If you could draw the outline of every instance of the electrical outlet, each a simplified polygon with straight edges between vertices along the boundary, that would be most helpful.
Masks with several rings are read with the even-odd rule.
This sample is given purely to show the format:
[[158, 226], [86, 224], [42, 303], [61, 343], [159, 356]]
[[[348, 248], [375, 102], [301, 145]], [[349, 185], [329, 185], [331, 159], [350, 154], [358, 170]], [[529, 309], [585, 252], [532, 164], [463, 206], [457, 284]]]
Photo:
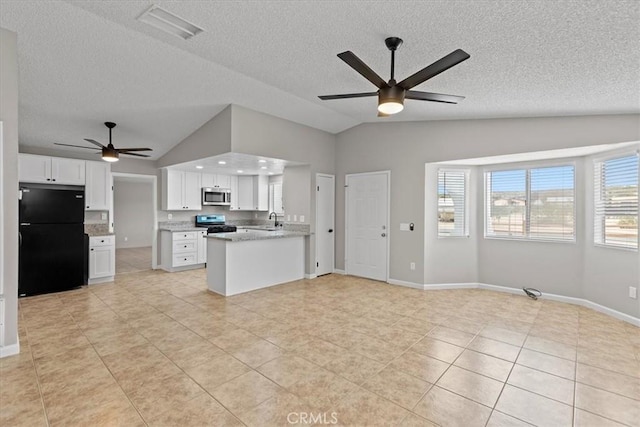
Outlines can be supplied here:
[[291, 219], [291, 215], [287, 215], [287, 221], [289, 222]]
[[258, 213], [254, 213], [254, 219], [257, 219], [258, 217]]
[[293, 216], [293, 221], [296, 222], [297, 220], [297, 216], [295, 213]]
[[637, 298], [637, 288], [635, 287], [629, 287], [629, 297], [635, 299]]
[[410, 264], [410, 268], [411, 270], [415, 270], [415, 262], [411, 262]]
[[127, 240], [128, 242], [128, 238], [126, 235], [124, 238], [125, 243]]
[[167, 219], [170, 220], [172, 220], [173, 216], [171, 213], [168, 213], [167, 215]]
[[107, 212], [102, 212], [101, 215], [101, 220], [107, 220]]
[[299, 222], [304, 222], [305, 217], [304, 215], [300, 215], [299, 220], [301, 221]]

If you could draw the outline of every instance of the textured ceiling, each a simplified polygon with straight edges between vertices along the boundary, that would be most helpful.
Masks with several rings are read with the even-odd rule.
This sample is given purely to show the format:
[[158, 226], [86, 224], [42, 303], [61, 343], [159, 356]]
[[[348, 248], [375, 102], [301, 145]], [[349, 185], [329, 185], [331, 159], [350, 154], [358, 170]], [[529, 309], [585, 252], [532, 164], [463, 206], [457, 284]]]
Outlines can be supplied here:
[[[227, 105], [233, 103], [328, 131], [338, 132], [363, 122], [383, 120], [422, 120], [573, 115], [609, 113], [636, 113], [640, 111], [640, 2], [634, 1], [416, 1], [156, 1], [159, 5], [204, 28], [205, 32], [187, 42], [134, 20], [152, 3], [148, 1], [0, 1], [0, 26], [19, 33], [20, 90], [20, 143], [48, 147], [54, 142], [77, 143], [86, 137], [105, 142], [107, 134], [102, 122], [109, 120], [119, 123], [113, 134], [115, 146], [152, 146], [156, 159]], [[396, 76], [401, 79], [460, 47], [472, 55], [470, 59], [425, 83], [416, 89], [467, 96], [459, 106], [408, 100], [404, 111], [393, 118], [377, 119], [374, 98], [320, 102], [316, 95], [375, 90], [373, 86], [336, 57], [339, 52], [350, 49], [388, 80], [390, 56], [382, 41], [393, 34], [406, 40], [396, 55]]]

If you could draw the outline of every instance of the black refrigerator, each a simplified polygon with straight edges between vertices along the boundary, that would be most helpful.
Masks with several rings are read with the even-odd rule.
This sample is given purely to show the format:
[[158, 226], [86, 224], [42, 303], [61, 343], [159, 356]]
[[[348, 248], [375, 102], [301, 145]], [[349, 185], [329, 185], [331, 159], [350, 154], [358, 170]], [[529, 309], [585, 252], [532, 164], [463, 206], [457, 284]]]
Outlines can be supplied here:
[[76, 288], [85, 284], [86, 257], [87, 258], [84, 231], [84, 187], [43, 184], [26, 184], [20, 183], [19, 215], [19, 296], [27, 296], [61, 291]]

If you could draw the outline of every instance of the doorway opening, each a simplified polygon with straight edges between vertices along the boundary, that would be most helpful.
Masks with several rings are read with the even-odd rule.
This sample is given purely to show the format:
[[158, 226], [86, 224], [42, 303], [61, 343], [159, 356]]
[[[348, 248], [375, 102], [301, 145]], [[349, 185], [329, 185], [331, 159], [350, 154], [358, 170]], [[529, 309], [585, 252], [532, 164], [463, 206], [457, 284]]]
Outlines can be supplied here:
[[113, 173], [113, 225], [116, 238], [116, 275], [145, 271], [157, 268], [157, 212], [156, 208], [157, 204], [157, 176], [117, 173]]

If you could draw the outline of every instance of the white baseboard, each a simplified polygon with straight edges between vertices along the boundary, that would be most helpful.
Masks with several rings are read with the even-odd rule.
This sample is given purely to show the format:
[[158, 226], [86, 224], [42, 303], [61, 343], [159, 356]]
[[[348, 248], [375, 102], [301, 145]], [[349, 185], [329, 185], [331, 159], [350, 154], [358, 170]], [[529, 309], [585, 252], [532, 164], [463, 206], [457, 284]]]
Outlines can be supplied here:
[[479, 283], [474, 283], [460, 283], [438, 284], [427, 284], [423, 285], [423, 290], [437, 290], [460, 289], [474, 289], [479, 287]]
[[[635, 317], [598, 304], [586, 299], [547, 293], [544, 293], [540, 298], [587, 307], [594, 310], [634, 325], [640, 327], [640, 318]], [[451, 283], [449, 284], [434, 284], [424, 285], [425, 290], [461, 289], [482, 289], [508, 293], [524, 295], [522, 288], [514, 288], [481, 283]]]
[[318, 276], [315, 274], [306, 274], [305, 272], [304, 277], [306, 279], [314, 279]]
[[8, 357], [14, 355], [15, 355], [20, 353], [20, 348], [19, 341], [15, 344], [4, 346], [0, 346], [0, 358]]
[[393, 279], [390, 278], [387, 282], [390, 284], [395, 285], [408, 287], [417, 289], [424, 290], [424, 285], [412, 282], [405, 281]]
[[88, 285], [100, 284], [102, 283], [113, 282], [114, 280], [114, 276], [108, 276], [106, 277], [90, 279], [88, 281]]
[[334, 269], [333, 272], [333, 273], [337, 274], [344, 275], [346, 274], [345, 270], [338, 269]]

